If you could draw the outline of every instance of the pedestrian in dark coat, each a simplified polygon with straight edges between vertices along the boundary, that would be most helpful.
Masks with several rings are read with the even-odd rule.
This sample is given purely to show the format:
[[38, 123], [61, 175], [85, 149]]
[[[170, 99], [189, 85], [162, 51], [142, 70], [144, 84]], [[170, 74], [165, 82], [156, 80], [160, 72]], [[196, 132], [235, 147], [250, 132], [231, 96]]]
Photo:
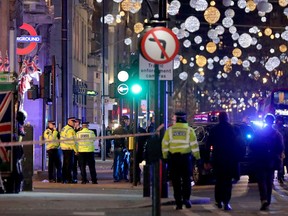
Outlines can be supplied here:
[[276, 130], [272, 126], [275, 119], [272, 114], [267, 114], [265, 117], [265, 122], [267, 125], [262, 129], [256, 133], [254, 141], [251, 146], [251, 154], [253, 165], [254, 170], [256, 171], [258, 187], [260, 195], [261, 206], [260, 209], [261, 211], [267, 210], [271, 202], [272, 189], [274, 177], [274, 171], [280, 168], [282, 163], [281, 158], [282, 152], [284, 151], [283, 138], [281, 134]]
[[224, 204], [224, 210], [232, 210], [232, 209], [229, 203], [231, 198], [232, 192], [232, 180], [234, 177], [239, 178], [238, 162], [237, 149], [237, 142], [236, 137], [233, 126], [228, 122], [228, 116], [226, 112], [219, 112], [219, 123], [211, 129], [211, 131], [208, 137], [207, 143], [208, 150], [213, 148], [212, 155], [212, 164], [216, 179], [215, 188], [215, 203], [218, 208], [222, 208], [222, 204]]
[[285, 172], [284, 167], [284, 166], [288, 167], [287, 165], [288, 163], [287, 159], [288, 153], [288, 128], [284, 126], [284, 118], [281, 116], [276, 116], [276, 118], [274, 128], [282, 135], [283, 139], [284, 151], [282, 155], [283, 162], [280, 167], [280, 168], [277, 173], [278, 181], [281, 184], [283, 184], [285, 180], [284, 177]]

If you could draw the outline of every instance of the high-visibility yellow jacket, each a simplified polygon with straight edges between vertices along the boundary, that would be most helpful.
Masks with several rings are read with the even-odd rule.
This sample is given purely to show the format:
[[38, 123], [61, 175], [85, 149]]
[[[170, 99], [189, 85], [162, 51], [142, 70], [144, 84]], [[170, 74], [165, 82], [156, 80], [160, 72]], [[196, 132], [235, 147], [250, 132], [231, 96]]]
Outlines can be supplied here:
[[[77, 132], [76, 134], [76, 138], [80, 140], [77, 140], [77, 146], [78, 152], [94, 152], [95, 148], [94, 144], [95, 134], [92, 130], [90, 130], [87, 128], [83, 128], [83, 129]], [[90, 140], [81, 140], [82, 139], [92, 139]]]
[[55, 149], [59, 148], [59, 144], [58, 133], [60, 133], [56, 130], [53, 130], [49, 128], [48, 128], [44, 131], [43, 136], [46, 141], [50, 141], [52, 142], [47, 142], [46, 145], [46, 150]]
[[[65, 125], [67, 126], [63, 127], [60, 133], [60, 148], [63, 150], [75, 150], [73, 151], [77, 152], [76, 143], [75, 141], [76, 135], [74, 128], [69, 125]], [[74, 139], [72, 140], [64, 140], [66, 139]]]
[[196, 160], [200, 159], [200, 156], [199, 147], [195, 133], [193, 129], [194, 128], [189, 127], [187, 123], [175, 123], [174, 125], [168, 128], [165, 132], [162, 142], [162, 154], [164, 159], [167, 159], [169, 151], [171, 154], [176, 153], [182, 153], [180, 154], [192, 153]]

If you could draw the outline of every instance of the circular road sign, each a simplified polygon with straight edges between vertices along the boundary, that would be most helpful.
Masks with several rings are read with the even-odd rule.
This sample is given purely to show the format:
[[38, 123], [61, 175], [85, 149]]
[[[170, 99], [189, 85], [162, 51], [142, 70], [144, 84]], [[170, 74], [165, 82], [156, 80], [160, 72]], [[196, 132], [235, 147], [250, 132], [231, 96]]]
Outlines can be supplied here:
[[173, 60], [177, 54], [179, 49], [179, 42], [176, 36], [170, 29], [163, 27], [155, 27], [145, 33], [141, 41], [141, 50], [143, 55], [147, 60], [156, 64], [164, 64], [169, 62]]
[[121, 83], [123, 84], [118, 85], [117, 90], [117, 92], [121, 95], [127, 95], [129, 91], [129, 88], [127, 84]]

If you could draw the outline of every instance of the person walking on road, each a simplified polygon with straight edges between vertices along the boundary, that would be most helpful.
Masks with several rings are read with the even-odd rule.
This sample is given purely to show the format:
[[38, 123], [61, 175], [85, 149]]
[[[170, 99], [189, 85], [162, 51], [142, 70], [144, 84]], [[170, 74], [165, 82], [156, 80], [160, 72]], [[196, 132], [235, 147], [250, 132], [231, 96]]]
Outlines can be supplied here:
[[288, 158], [287, 160], [288, 154], [288, 128], [284, 127], [284, 118], [281, 116], [276, 116], [275, 125], [275, 127], [274, 127], [282, 136], [283, 137], [284, 151], [282, 155], [283, 162], [280, 166], [279, 170], [278, 171], [277, 178], [278, 176], [278, 182], [281, 184], [283, 184], [285, 180], [284, 178], [285, 170], [284, 172], [284, 167], [285, 165], [287, 169], [288, 167]]
[[[62, 128], [62, 129], [60, 133], [60, 147], [63, 153], [63, 160], [62, 177], [63, 183], [78, 183], [73, 181], [72, 176], [72, 172], [74, 160], [74, 155], [77, 154], [77, 150], [75, 141], [76, 135], [74, 128], [75, 123], [75, 119], [74, 117], [70, 117], [69, 119], [68, 117], [68, 124]], [[72, 140], [67, 140], [67, 139], [71, 139]]]
[[[118, 182], [123, 179], [125, 179], [127, 182], [128, 180], [127, 178], [128, 170], [125, 169], [124, 158], [125, 155], [127, 150], [127, 139], [125, 138], [116, 138], [118, 139], [114, 139], [114, 155], [113, 170], [113, 174], [114, 182]], [[129, 119], [128, 116], [122, 116], [121, 119], [119, 127], [118, 127], [114, 130], [113, 135], [123, 135], [127, 134], [127, 124], [129, 123]]]
[[271, 199], [272, 191], [274, 176], [274, 171], [279, 169], [281, 165], [282, 161], [281, 157], [284, 150], [283, 139], [282, 135], [276, 130], [272, 127], [275, 117], [271, 114], [267, 114], [264, 119], [267, 125], [262, 129], [256, 133], [254, 142], [251, 146], [251, 155], [253, 162], [254, 166], [253, 167], [256, 172], [261, 204], [260, 210], [263, 211], [268, 210], [271, 203]]
[[[76, 138], [80, 140], [78, 141], [77, 142], [78, 154], [80, 169], [81, 170], [82, 182], [80, 183], [85, 184], [90, 182], [87, 179], [86, 169], [86, 165], [88, 165], [90, 171], [90, 175], [92, 180], [92, 184], [98, 184], [97, 179], [97, 175], [95, 165], [95, 161], [94, 152], [95, 148], [94, 144], [95, 138], [96, 137], [94, 132], [93, 131], [88, 129], [89, 123], [87, 122], [83, 122], [82, 125], [82, 130], [81, 130], [76, 133]], [[85, 139], [89, 139], [90, 140], [85, 140]]]
[[239, 149], [237, 144], [236, 135], [233, 127], [228, 121], [228, 116], [226, 112], [219, 112], [219, 123], [212, 128], [207, 141], [207, 152], [209, 152], [205, 160], [205, 165], [211, 158], [209, 157], [210, 153], [210, 149], [213, 149], [212, 154], [212, 164], [215, 175], [216, 180], [214, 193], [215, 199], [215, 204], [218, 208], [222, 208], [223, 203], [224, 205], [224, 210], [233, 210], [229, 203], [231, 198], [232, 192], [232, 178], [239, 178], [238, 156], [237, 153]]
[[[48, 155], [48, 175], [49, 181], [50, 183], [55, 182], [61, 182], [62, 180], [62, 174], [61, 159], [59, 149], [60, 144], [59, 143], [59, 135], [60, 135], [56, 128], [55, 123], [56, 122], [51, 120], [49, 121], [48, 122], [48, 126], [43, 135], [45, 141], [50, 141], [46, 143], [46, 148]], [[57, 174], [55, 177], [55, 169]]]
[[186, 113], [182, 112], [175, 112], [176, 119], [176, 123], [174, 124], [166, 130], [162, 142], [162, 155], [164, 160], [168, 160], [168, 165], [170, 172], [170, 179], [171, 177], [174, 192], [174, 196], [176, 203], [176, 210], [182, 209], [183, 203], [187, 208], [191, 208], [191, 204], [190, 197], [191, 193], [192, 169], [192, 155], [196, 160], [200, 160], [200, 155], [199, 148], [196, 136], [194, 130], [188, 126], [186, 119]]

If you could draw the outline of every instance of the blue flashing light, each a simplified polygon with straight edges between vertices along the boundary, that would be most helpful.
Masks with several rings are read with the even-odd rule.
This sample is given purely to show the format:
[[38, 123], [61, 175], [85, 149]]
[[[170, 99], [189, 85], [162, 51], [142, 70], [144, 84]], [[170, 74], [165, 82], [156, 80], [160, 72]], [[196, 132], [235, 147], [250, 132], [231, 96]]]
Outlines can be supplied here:
[[252, 135], [251, 134], [247, 134], [246, 137], [248, 139], [252, 139]]

